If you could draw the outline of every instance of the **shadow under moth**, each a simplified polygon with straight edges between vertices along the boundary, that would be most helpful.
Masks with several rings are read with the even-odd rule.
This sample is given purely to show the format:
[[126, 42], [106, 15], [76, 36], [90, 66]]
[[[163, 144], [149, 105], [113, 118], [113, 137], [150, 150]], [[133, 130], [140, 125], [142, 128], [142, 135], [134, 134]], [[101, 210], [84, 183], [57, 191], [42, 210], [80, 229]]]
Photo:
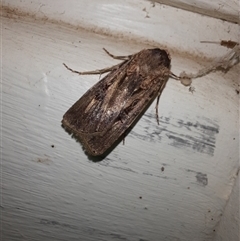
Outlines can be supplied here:
[[111, 54], [105, 49], [107, 54], [116, 59], [122, 60], [122, 62], [109, 68], [94, 71], [84, 72], [75, 71], [64, 64], [66, 68], [73, 72], [81, 75], [109, 73], [91, 88], [64, 114], [62, 122], [63, 127], [80, 141], [87, 153], [93, 156], [99, 156], [105, 153], [120, 138], [124, 138], [130, 128], [141, 116], [157, 96], [156, 111], [156, 116], [157, 122], [159, 125], [158, 110], [159, 99], [169, 77], [176, 77], [170, 70], [171, 62], [170, 55], [164, 50], [157, 48], [153, 49], [145, 49], [135, 54], [127, 56], [115, 56]]

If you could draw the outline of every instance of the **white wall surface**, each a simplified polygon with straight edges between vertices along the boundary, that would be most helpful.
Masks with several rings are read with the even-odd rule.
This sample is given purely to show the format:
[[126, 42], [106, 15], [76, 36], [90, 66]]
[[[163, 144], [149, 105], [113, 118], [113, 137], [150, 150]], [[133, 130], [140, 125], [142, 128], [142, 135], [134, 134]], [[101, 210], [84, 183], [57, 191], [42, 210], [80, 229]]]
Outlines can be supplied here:
[[[165, 4], [183, 9], [193, 12], [200, 13], [200, 14], [209, 16], [223, 20], [232, 22], [239, 23], [239, 11], [240, 5], [239, 0], [227, 0], [229, 1], [221, 0], [214, 0], [210, 1], [206, 0], [157, 0], [154, 2], [162, 3], [160, 4]], [[152, 2], [154, 1], [149, 0]]]
[[103, 46], [115, 54], [129, 54], [155, 46], [167, 48], [172, 55], [172, 71], [177, 74], [184, 70], [194, 72], [206, 65], [215, 57], [223, 55], [229, 50], [217, 45], [200, 43], [201, 40], [238, 40], [239, 27], [235, 24], [166, 6], [156, 4], [154, 8], [149, 1], [73, 1], [3, 1], [2, 18], [2, 142], [2, 240], [139, 240], [192, 241], [212, 240], [217, 230], [221, 238], [225, 237], [218, 227], [219, 222], [228, 230], [236, 233], [231, 237], [240, 237], [237, 228], [231, 229], [226, 222], [221, 222], [222, 216], [230, 212], [237, 227], [240, 215], [233, 211], [239, 200], [235, 190], [229, 211], [224, 210], [235, 185], [239, 164], [239, 76], [239, 64], [225, 73], [219, 71], [194, 81], [195, 93], [191, 93], [177, 81], [170, 79], [161, 97], [159, 106], [160, 122], [158, 127], [155, 117], [155, 101], [150, 107], [125, 140], [125, 145], [120, 144], [103, 160], [95, 162], [85, 155], [80, 144], [70, 137], [61, 126], [62, 115], [88, 89], [99, 80], [99, 76], [79, 76], [70, 72], [63, 67], [63, 62], [78, 70], [92, 70], [110, 66], [117, 63], [102, 51]]
[[233, 189], [230, 197], [227, 203], [222, 217], [219, 224], [216, 228], [214, 237], [213, 241], [226, 241], [224, 240], [233, 241], [239, 240], [239, 174], [238, 176]]

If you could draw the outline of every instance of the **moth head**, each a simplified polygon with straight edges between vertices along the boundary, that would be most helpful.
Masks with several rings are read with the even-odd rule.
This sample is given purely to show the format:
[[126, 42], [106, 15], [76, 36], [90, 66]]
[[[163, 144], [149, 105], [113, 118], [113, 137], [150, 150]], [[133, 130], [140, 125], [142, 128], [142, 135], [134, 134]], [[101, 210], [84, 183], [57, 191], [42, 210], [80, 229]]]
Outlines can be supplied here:
[[155, 64], [159, 66], [159, 65], [163, 66], [167, 68], [170, 68], [171, 60], [170, 56], [167, 52], [167, 51], [157, 48], [153, 49], [151, 49], [151, 53], [152, 59], [153, 60]]

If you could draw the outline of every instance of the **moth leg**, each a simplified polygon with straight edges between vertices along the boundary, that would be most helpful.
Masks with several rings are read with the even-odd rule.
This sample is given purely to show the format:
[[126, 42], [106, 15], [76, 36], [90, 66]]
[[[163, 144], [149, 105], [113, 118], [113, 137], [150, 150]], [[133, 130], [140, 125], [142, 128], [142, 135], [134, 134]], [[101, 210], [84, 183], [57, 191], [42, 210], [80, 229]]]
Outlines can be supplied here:
[[124, 60], [129, 60], [130, 59], [132, 55], [126, 56], [116, 56], [112, 54], [104, 48], [102, 49], [111, 57], [115, 59]]
[[155, 109], [156, 107], [156, 115], [157, 123], [159, 126], [159, 120], [158, 109], [159, 101], [161, 93], [160, 91], [157, 97], [157, 101]]
[[115, 65], [114, 65], [110, 67], [97, 70], [93, 71], [89, 71], [81, 72], [74, 70], [69, 67], [64, 63], [62, 64], [69, 70], [74, 73], [76, 73], [80, 75], [88, 75], [101, 74], [112, 71], [112, 70], [117, 69], [120, 65], [122, 63]]
[[162, 84], [159, 90], [157, 97], [156, 108], [155, 106], [156, 110], [156, 115], [157, 123], [159, 126], [159, 121], [158, 108], [160, 97], [164, 88], [165, 88], [166, 82]]
[[174, 79], [179, 80], [182, 78], [178, 76], [171, 72], [170, 71], [170, 75], [169, 76]]

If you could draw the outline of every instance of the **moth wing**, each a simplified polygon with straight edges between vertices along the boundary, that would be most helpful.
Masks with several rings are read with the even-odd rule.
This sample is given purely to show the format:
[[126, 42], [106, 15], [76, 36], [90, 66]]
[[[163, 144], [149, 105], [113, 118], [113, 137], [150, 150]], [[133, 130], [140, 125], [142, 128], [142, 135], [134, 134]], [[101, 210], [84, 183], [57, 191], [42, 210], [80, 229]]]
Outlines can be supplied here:
[[[132, 59], [123, 62], [118, 69], [114, 70], [102, 79], [84, 94], [65, 114], [62, 122], [64, 127], [76, 136], [83, 144], [88, 153], [94, 156], [101, 155], [119, 139], [129, 128], [138, 117], [143, 113], [166, 83], [166, 76], [153, 74], [140, 74], [139, 70], [140, 66], [134, 62], [139, 57], [133, 55]], [[142, 53], [139, 51], [138, 55]]]
[[101, 133], [96, 135], [84, 135], [84, 141], [86, 149], [93, 155], [101, 155], [116, 142], [119, 138], [123, 136], [126, 132], [145, 111], [155, 98], [162, 86], [165, 86], [166, 82], [163, 78], [162, 80], [158, 80], [159, 85], [151, 85], [148, 89], [132, 95], [128, 100], [125, 105], [122, 109], [118, 117], [113, 124], [108, 127], [106, 125], [106, 130], [101, 136]]
[[[64, 114], [62, 123], [65, 127], [71, 131], [78, 132], [74, 134], [83, 134], [85, 133], [89, 135], [100, 134], [106, 131], [106, 127], [108, 127], [112, 125], [119, 113], [122, 107], [121, 101], [125, 98], [126, 94], [120, 93], [117, 89], [119, 82], [123, 82], [126, 75], [125, 61], [119, 68], [112, 71], [97, 83], [91, 88]], [[118, 105], [116, 105], [116, 94], [118, 99]]]

